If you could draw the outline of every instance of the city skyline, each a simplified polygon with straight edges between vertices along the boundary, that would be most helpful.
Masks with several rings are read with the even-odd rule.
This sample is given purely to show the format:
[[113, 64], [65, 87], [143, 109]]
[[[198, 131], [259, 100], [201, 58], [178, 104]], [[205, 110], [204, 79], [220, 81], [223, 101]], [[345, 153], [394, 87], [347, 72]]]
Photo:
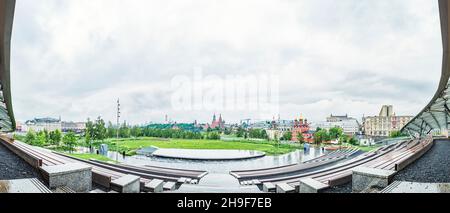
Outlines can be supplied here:
[[[410, 1], [351, 1], [337, 4], [333, 1], [306, 1], [300, 2], [250, 1], [243, 3], [232, 1], [225, 3], [198, 1], [192, 4], [175, 2], [133, 1], [126, 4], [120, 1], [79, 1], [63, 2], [50, 0], [43, 4], [32, 1], [17, 1], [12, 41], [11, 71], [12, 95], [16, 119], [22, 121], [38, 117], [62, 117], [67, 120], [80, 121], [101, 116], [106, 120], [115, 121], [115, 101], [120, 97], [122, 104], [122, 118], [131, 123], [162, 122], [166, 114], [180, 122], [209, 121], [214, 113], [222, 113], [227, 122], [234, 123], [246, 118], [269, 119], [280, 114], [282, 118], [293, 119], [301, 114], [313, 121], [320, 121], [330, 114], [347, 114], [359, 119], [364, 115], [377, 115], [380, 107], [386, 104], [395, 105], [397, 114], [406, 115], [416, 115], [435, 91], [440, 70], [442, 52], [437, 5], [424, 0]], [[192, 76], [199, 67], [208, 76], [223, 78], [227, 75], [258, 75], [276, 72], [279, 77], [279, 113], [270, 113], [263, 118], [258, 111], [210, 109], [174, 111], [170, 98], [173, 92], [170, 86], [174, 77], [181, 75]], [[167, 20], [163, 25], [159, 20]], [[123, 16], [115, 16], [120, 12]], [[233, 17], [228, 16], [233, 11]]]

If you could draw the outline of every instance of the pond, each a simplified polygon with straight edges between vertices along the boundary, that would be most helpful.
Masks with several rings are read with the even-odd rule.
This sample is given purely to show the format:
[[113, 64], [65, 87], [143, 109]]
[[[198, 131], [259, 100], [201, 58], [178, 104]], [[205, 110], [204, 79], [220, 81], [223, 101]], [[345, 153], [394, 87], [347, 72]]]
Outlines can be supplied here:
[[256, 158], [262, 157], [266, 156], [264, 152], [257, 151], [237, 150], [207, 150], [185, 149], [159, 149], [153, 152], [152, 156], [164, 158], [180, 159], [191, 160], [216, 161], [236, 160], [240, 160]]
[[[257, 169], [262, 168], [267, 168], [295, 164], [306, 161], [324, 154], [328, 152], [318, 148], [311, 147], [308, 151], [298, 150], [287, 154], [276, 156], [265, 156], [257, 158], [238, 160], [218, 160], [214, 161], [208, 160], [197, 160], [175, 159], [152, 156], [137, 155], [129, 157], [125, 157], [122, 155], [115, 152], [108, 152], [108, 157], [119, 162], [127, 164], [140, 166], [147, 165], [174, 168], [178, 168], [198, 170], [204, 170], [210, 173], [225, 174], [229, 174], [230, 171], [237, 170]], [[203, 152], [207, 152], [211, 150], [200, 151]]]

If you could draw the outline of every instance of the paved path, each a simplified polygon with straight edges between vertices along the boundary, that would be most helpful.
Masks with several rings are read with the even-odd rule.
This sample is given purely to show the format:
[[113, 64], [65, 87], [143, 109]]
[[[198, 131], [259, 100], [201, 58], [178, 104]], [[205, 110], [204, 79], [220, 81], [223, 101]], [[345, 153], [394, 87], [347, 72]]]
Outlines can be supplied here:
[[258, 187], [254, 186], [240, 186], [239, 182], [235, 178], [228, 174], [209, 174], [203, 177], [198, 185], [192, 185], [186, 184], [182, 185], [176, 193], [261, 193], [261, 191]]

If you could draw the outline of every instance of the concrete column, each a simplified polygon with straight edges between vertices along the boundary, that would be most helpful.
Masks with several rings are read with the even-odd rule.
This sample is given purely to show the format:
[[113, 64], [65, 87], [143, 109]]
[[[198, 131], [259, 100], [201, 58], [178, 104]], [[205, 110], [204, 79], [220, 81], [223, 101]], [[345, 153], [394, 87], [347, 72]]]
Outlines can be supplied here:
[[90, 192], [92, 185], [92, 167], [84, 164], [76, 163], [72, 163], [70, 164], [65, 164], [53, 166], [45, 166], [41, 167], [42, 172], [45, 180], [48, 184], [50, 189], [55, 189], [59, 187], [67, 187], [71, 189], [76, 192]]

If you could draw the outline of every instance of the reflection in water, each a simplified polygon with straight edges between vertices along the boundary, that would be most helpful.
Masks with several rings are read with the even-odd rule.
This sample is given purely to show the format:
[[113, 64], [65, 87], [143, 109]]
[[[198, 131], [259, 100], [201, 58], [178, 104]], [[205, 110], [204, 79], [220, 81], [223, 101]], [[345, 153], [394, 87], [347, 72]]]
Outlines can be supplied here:
[[248, 159], [262, 157], [266, 154], [265, 153], [256, 151], [238, 150], [209, 150], [187, 149], [158, 149], [151, 155], [158, 157], [173, 158], [180, 159], [203, 160], [231, 160]]
[[252, 169], [267, 168], [295, 164], [312, 159], [327, 152], [317, 148], [312, 148], [305, 152], [302, 150], [298, 150], [285, 155], [275, 156], [266, 156], [261, 158], [244, 160], [222, 161], [209, 161], [193, 160], [171, 159], [155, 157], [139, 156], [125, 157], [122, 155], [115, 152], [108, 152], [108, 157], [112, 159], [126, 164], [142, 166], [144, 165], [159, 166], [173, 168], [177, 168], [199, 170], [204, 170], [210, 173], [227, 174], [233, 170], [243, 170]]

